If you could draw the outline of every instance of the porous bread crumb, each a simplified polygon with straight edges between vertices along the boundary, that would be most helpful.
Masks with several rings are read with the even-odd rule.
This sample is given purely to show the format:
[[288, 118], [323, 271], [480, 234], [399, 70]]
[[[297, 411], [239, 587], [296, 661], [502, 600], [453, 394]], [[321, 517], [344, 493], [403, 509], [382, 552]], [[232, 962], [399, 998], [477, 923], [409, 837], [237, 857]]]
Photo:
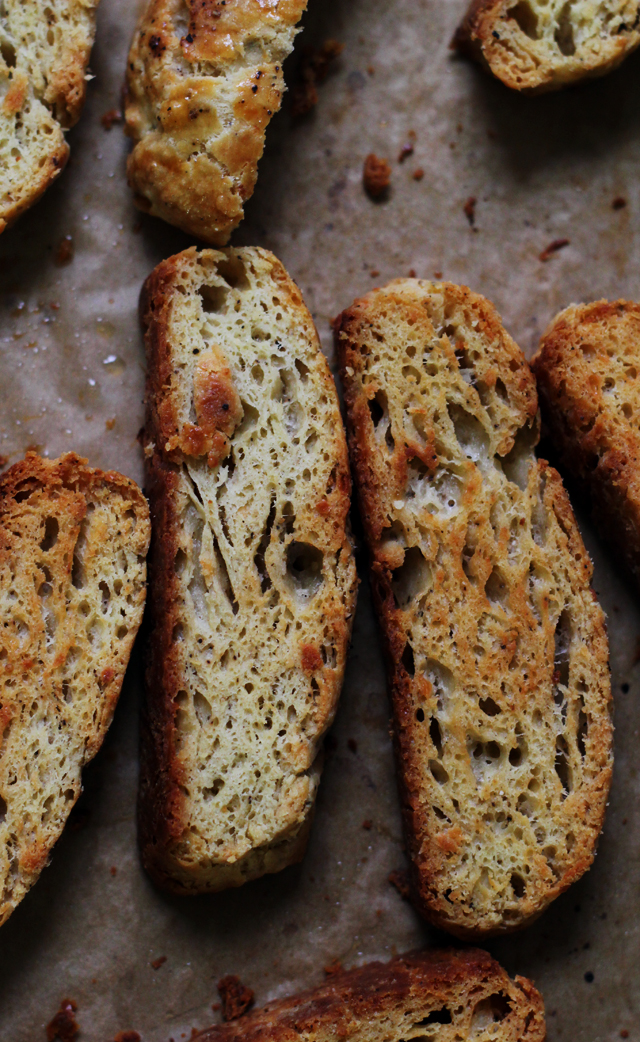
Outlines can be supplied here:
[[415, 900], [427, 919], [462, 937], [515, 929], [538, 914], [590, 866], [603, 819], [612, 765], [608, 649], [603, 614], [589, 585], [592, 569], [558, 473], [534, 456], [538, 430], [535, 383], [522, 353], [504, 329], [492, 304], [464, 287], [400, 279], [356, 302], [336, 320], [336, 333], [362, 517], [372, 557], [372, 585], [386, 643], [398, 764]]
[[332, 721], [342, 681], [355, 601], [356, 573], [347, 527], [350, 485], [346, 445], [335, 388], [311, 318], [297, 289], [273, 254], [257, 249], [197, 252], [193, 248], [159, 265], [146, 283], [142, 306], [148, 362], [146, 441], [156, 447], [146, 458], [147, 484], [155, 519], [150, 590], [152, 625], [141, 779], [140, 822], [143, 861], [156, 881], [179, 892], [215, 890], [237, 885], [302, 858], [321, 770], [321, 739]]
[[611, 302], [601, 300], [588, 304], [572, 305], [558, 314], [545, 332], [532, 366], [537, 379], [545, 423], [549, 428], [553, 444], [569, 474], [590, 492], [598, 530], [630, 570], [636, 582], [640, 584], [640, 304], [621, 300]]
[[52, 462], [31, 454], [0, 477], [0, 923], [5, 921], [38, 877], [80, 793], [82, 767], [96, 754], [111, 720], [144, 606], [149, 522], [147, 503], [134, 482], [115, 473], [91, 470], [82, 459], [70, 453]]
[[412, 953], [394, 958], [388, 963], [373, 962], [352, 970], [332, 973], [324, 984], [295, 996], [275, 1001], [233, 1023], [214, 1026], [196, 1036], [199, 1042], [289, 1042], [293, 1037], [312, 1042], [412, 1042], [427, 1038], [432, 1042], [458, 1042], [472, 1039], [476, 1042], [545, 1042], [544, 1002], [531, 981], [521, 977], [511, 980], [506, 972], [485, 952], [467, 948], [461, 951], [439, 950]]
[[136, 142], [126, 167], [136, 206], [211, 244], [224, 245], [243, 216], [243, 205], [253, 194], [268, 123], [281, 104], [284, 87], [282, 64], [291, 51], [307, 0], [281, 0], [275, 5], [256, 0], [227, 4], [222, 0], [145, 0], [128, 59], [125, 104], [126, 133]]
[[636, 0], [509, 0], [473, 0], [455, 35], [452, 46], [478, 60], [510, 88], [533, 94], [554, 90], [583, 78], [603, 75], [615, 68], [640, 43], [640, 8]]
[[70, 151], [62, 132], [76, 124], [83, 106], [86, 88], [85, 73], [94, 37], [97, 0], [3, 0], [0, 10], [0, 207], [0, 232], [36, 201], [64, 168]]

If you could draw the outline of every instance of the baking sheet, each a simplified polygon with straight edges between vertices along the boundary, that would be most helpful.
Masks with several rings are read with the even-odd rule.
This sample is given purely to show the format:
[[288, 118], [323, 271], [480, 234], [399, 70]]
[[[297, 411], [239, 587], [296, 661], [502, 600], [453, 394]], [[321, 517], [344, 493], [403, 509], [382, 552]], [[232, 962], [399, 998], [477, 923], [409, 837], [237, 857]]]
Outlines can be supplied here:
[[[327, 354], [333, 358], [328, 320], [360, 293], [397, 275], [442, 273], [489, 296], [527, 355], [555, 311], [573, 301], [638, 296], [640, 195], [640, 54], [605, 79], [557, 95], [528, 99], [516, 96], [447, 49], [465, 0], [310, 0], [304, 31], [285, 70], [291, 83], [303, 47], [336, 37], [346, 46], [310, 117], [293, 122], [287, 103], [271, 125], [257, 189], [234, 243], [263, 245], [275, 251], [299, 284], [315, 317]], [[218, 1018], [216, 980], [233, 972], [255, 990], [257, 1004], [323, 980], [323, 967], [337, 958], [347, 966], [446, 938], [425, 926], [387, 880], [404, 862], [382, 665], [366, 580], [362, 584], [347, 677], [324, 773], [309, 852], [302, 865], [222, 895], [190, 899], [168, 898], [155, 890], [140, 869], [135, 842], [136, 748], [141, 651], [134, 656], [111, 731], [99, 756], [85, 774], [85, 794], [41, 879], [0, 932], [0, 1039], [37, 1042], [64, 996], [76, 1000], [82, 1040], [106, 1041], [123, 1029], [136, 1029], [146, 1042], [179, 1041]], [[13, 463], [31, 444], [52, 457], [73, 447], [96, 464], [143, 478], [136, 435], [143, 419], [143, 352], [137, 321], [137, 297], [143, 278], [159, 260], [190, 244], [186, 236], [135, 211], [123, 177], [127, 145], [119, 125], [105, 131], [100, 117], [119, 105], [121, 78], [137, 8], [133, 0], [101, 0], [86, 110], [70, 137], [70, 166], [41, 202], [0, 238], [0, 453]], [[640, 937], [640, 827], [638, 765], [640, 618], [638, 601], [593, 535], [581, 507], [578, 518], [595, 563], [595, 585], [608, 615], [616, 709], [616, 769], [607, 820], [594, 868], [523, 933], [485, 945], [511, 971], [531, 976], [545, 995], [550, 1042], [638, 1039], [640, 986], [635, 969]], [[362, 160], [372, 151], [393, 161], [389, 201], [373, 204], [361, 190]], [[73, 259], [61, 267], [54, 262], [64, 237], [73, 237]], [[571, 242], [543, 263], [538, 256], [555, 239]], [[399, 165], [396, 155], [415, 132], [415, 152]], [[472, 195], [477, 200], [473, 227], [462, 209]]]

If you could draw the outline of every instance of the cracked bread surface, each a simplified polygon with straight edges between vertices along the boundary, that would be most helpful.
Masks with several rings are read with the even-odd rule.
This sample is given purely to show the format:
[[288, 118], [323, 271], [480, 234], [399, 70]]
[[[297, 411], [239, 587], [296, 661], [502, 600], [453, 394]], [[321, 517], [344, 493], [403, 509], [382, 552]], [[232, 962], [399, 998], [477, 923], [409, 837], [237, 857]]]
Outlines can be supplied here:
[[268, 122], [281, 105], [284, 88], [282, 64], [293, 48], [298, 23], [308, 4], [305, 0], [171, 0], [147, 0], [134, 36], [128, 60], [125, 106], [126, 132], [136, 143], [127, 163], [128, 178], [138, 207], [211, 244], [224, 246], [243, 215], [243, 205], [253, 195]]
[[463, 938], [517, 929], [537, 915], [590, 866], [603, 819], [612, 766], [608, 647], [603, 614], [589, 585], [592, 569], [559, 475], [534, 455], [538, 426], [535, 382], [526, 361], [488, 301], [464, 287], [400, 279], [362, 298], [335, 320], [335, 329], [347, 409], [351, 457], [371, 559], [373, 592], [386, 645], [400, 786], [415, 901], [427, 919]]
[[477, 60], [509, 87], [527, 93], [540, 93], [557, 89], [581, 79], [601, 76], [611, 71], [640, 44], [640, 3], [635, 0], [503, 0], [473, 0], [453, 40], [453, 46]]
[[85, 76], [95, 32], [97, 0], [3, 0], [0, 4], [0, 232], [37, 201], [65, 166], [70, 152], [63, 133], [76, 123], [83, 107], [86, 88]]
[[258, 249], [196, 252], [194, 247], [158, 265], [145, 284], [141, 305], [148, 362], [146, 443], [147, 481], [154, 526], [150, 578], [151, 637], [143, 743], [139, 822], [143, 863], [158, 884], [181, 894], [220, 890], [287, 866], [304, 854], [321, 767], [321, 738], [333, 719], [342, 682], [356, 596], [355, 566], [346, 526], [350, 499], [350, 481], [346, 443], [335, 388], [312, 321], [296, 286], [272, 253]]
[[146, 590], [146, 557], [150, 534], [148, 503], [134, 482], [117, 473], [94, 470], [72, 452], [51, 462], [31, 453], [0, 477], [0, 811], [0, 925], [10, 915], [40, 874], [80, 793], [82, 768], [98, 751], [113, 715], [133, 644], [142, 617]]
[[431, 1042], [460, 1042], [473, 1039], [479, 1042], [543, 1042], [545, 1035], [544, 1004], [532, 981], [519, 976], [513, 979], [484, 951], [469, 949], [457, 951], [445, 949], [415, 952], [396, 957], [387, 963], [375, 962], [333, 975], [326, 983], [295, 996], [278, 1000], [229, 1024], [212, 1027], [196, 1036], [196, 1042], [293, 1042], [302, 1038], [306, 1042], [333, 1042], [337, 1038], [350, 1042], [409, 1042], [427, 1039]]
[[597, 528], [630, 569], [637, 584], [640, 577], [640, 303], [621, 301], [602, 301], [570, 306], [557, 315], [542, 337], [540, 347], [531, 364], [537, 379], [543, 416], [563, 465], [590, 493]]

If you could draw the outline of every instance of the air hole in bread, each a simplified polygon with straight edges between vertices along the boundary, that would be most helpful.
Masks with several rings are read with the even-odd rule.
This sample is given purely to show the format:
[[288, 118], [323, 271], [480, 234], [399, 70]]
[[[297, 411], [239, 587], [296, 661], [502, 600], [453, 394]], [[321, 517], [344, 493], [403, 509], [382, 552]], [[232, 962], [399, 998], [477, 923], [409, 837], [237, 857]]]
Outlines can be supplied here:
[[509, 453], [501, 459], [502, 468], [506, 477], [523, 491], [527, 488], [530, 467], [535, 464], [535, 458], [533, 448], [537, 441], [538, 433], [535, 424], [520, 428], [515, 437], [513, 446]]
[[431, 717], [429, 731], [431, 740], [437, 752], [439, 758], [441, 758], [443, 754], [443, 743], [441, 729], [437, 717]]
[[16, 65], [16, 50], [12, 43], [5, 39], [0, 42], [0, 53], [6, 65], [10, 68], [14, 68]]
[[402, 369], [402, 375], [405, 380], [416, 385], [420, 383], [422, 375], [414, 366], [406, 365]]
[[94, 510], [90, 503], [87, 508], [87, 513], [80, 525], [79, 531], [74, 550], [72, 568], [72, 584], [77, 589], [81, 589], [85, 586], [86, 580], [86, 576], [84, 564], [84, 554], [86, 547], [91, 514]]
[[218, 541], [213, 532], [211, 532], [212, 543], [216, 564], [216, 572], [219, 577], [222, 590], [225, 596], [232, 608], [233, 614], [237, 614], [239, 610], [239, 606], [233, 588], [225, 559], [221, 551]]
[[210, 703], [200, 691], [196, 691], [193, 696], [194, 710], [200, 726], [204, 727], [210, 723], [212, 716], [212, 712]]
[[229, 286], [214, 286], [203, 284], [198, 291], [201, 301], [202, 310], [205, 314], [214, 313], [220, 313], [226, 310], [226, 306], [229, 293]]
[[111, 597], [111, 593], [107, 582], [103, 580], [98, 584], [101, 595], [101, 609], [104, 615], [107, 612]]
[[431, 513], [444, 517], [450, 517], [457, 512], [464, 492], [464, 481], [451, 469], [440, 467], [433, 475], [430, 469], [419, 458], [413, 458], [407, 468], [407, 481], [406, 496], [410, 499], [415, 499], [415, 507], [422, 507]]
[[246, 272], [242, 259], [235, 254], [231, 253], [225, 259], [221, 260], [217, 263], [217, 272], [220, 277], [224, 279], [231, 288], [242, 292], [250, 289], [251, 284]]
[[2, 824], [5, 820], [7, 812], [7, 804], [4, 798], [0, 795], [0, 824]]
[[420, 722], [424, 722], [425, 718], [425, 714], [423, 709], [419, 708], [416, 712], [416, 719]]
[[183, 549], [179, 549], [175, 554], [174, 563], [174, 570], [177, 575], [182, 575], [187, 564], [188, 558], [186, 553]]
[[374, 397], [368, 400], [368, 405], [372, 421], [374, 427], [376, 429], [387, 413], [387, 397], [384, 391], [378, 390]]
[[574, 31], [571, 19], [571, 0], [567, 0], [561, 9], [556, 30], [555, 29], [554, 38], [557, 45], [562, 54], [566, 56], [571, 56], [575, 54], [576, 50], [574, 35]]
[[561, 799], [565, 799], [568, 794], [572, 791], [572, 775], [568, 745], [565, 737], [561, 734], [556, 741], [555, 769], [562, 786], [562, 790]]
[[309, 543], [293, 542], [288, 547], [286, 556], [287, 564], [287, 572], [293, 583], [294, 589], [301, 595], [311, 598], [319, 591], [323, 581], [322, 573], [324, 556], [321, 550]]
[[45, 552], [51, 550], [55, 545], [57, 541], [59, 532], [59, 524], [57, 518], [53, 517], [46, 518], [44, 534], [43, 538], [40, 544], [40, 548]]
[[448, 405], [449, 416], [453, 425], [456, 439], [464, 455], [475, 462], [479, 462], [486, 458], [489, 445], [489, 437], [479, 420], [460, 406], [456, 405]]
[[441, 785], [445, 785], [449, 780], [449, 775], [445, 768], [438, 760], [430, 759], [428, 763], [429, 769], [435, 781]]
[[212, 786], [203, 788], [202, 792], [204, 799], [208, 801], [217, 796], [225, 784], [224, 779], [218, 778], [213, 781]]
[[479, 707], [487, 716], [492, 717], [501, 713], [501, 707], [489, 696], [479, 700]]
[[554, 637], [554, 684], [568, 686], [570, 674], [570, 648], [572, 636], [571, 618], [569, 612], [566, 608], [561, 613], [556, 626]]
[[441, 712], [446, 710], [449, 698], [453, 692], [454, 686], [454, 680], [453, 675], [449, 669], [442, 664], [432, 659], [428, 659], [425, 672], [426, 678], [431, 682], [433, 694], [436, 696], [438, 709]]
[[485, 586], [485, 593], [491, 603], [506, 609], [510, 591], [509, 586], [501, 570], [496, 566], [492, 571]]
[[452, 1024], [452, 1016], [450, 1010], [443, 1006], [441, 1009], [435, 1010], [429, 1013], [427, 1017], [415, 1024], [415, 1028], [422, 1027], [432, 1024]]
[[474, 1009], [471, 1020], [471, 1031], [475, 1034], [479, 1034], [489, 1029], [491, 1025], [505, 1019], [511, 1011], [511, 1005], [504, 993], [498, 992], [480, 1001]]
[[394, 598], [397, 606], [402, 609], [406, 608], [414, 599], [426, 593], [432, 585], [432, 567], [425, 559], [420, 548], [414, 546], [405, 551], [403, 564], [393, 572], [391, 584]]
[[576, 743], [582, 759], [584, 759], [586, 754], [586, 747], [585, 742], [588, 732], [588, 718], [584, 710], [584, 700], [581, 698], [581, 707], [578, 716], [578, 724], [576, 736]]
[[415, 666], [413, 650], [410, 643], [407, 641], [402, 657], [402, 666], [410, 677], [415, 676]]
[[261, 592], [265, 593], [273, 585], [266, 564], [265, 556], [268, 548], [270, 546], [273, 526], [275, 521], [276, 511], [276, 499], [275, 493], [271, 495], [270, 507], [264, 530], [254, 558], [254, 563], [260, 579]]

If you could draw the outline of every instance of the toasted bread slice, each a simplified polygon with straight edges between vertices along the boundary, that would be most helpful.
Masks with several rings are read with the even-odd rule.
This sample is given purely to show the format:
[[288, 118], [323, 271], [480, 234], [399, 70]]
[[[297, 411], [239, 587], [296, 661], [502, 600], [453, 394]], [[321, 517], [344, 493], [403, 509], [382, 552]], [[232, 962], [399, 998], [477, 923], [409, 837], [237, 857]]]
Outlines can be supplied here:
[[144, 287], [142, 308], [148, 363], [146, 448], [154, 530], [150, 587], [152, 623], [141, 780], [140, 825], [143, 862], [157, 883], [182, 894], [219, 890], [280, 869], [303, 856], [321, 769], [320, 742], [333, 718], [342, 681], [356, 593], [355, 566], [346, 527], [351, 492], [347, 451], [335, 388], [311, 318], [294, 283], [274, 255], [260, 249], [197, 252], [191, 248], [157, 266]]
[[85, 95], [85, 75], [95, 31], [97, 0], [4, 0], [0, 8], [0, 233], [37, 200], [65, 166], [70, 152], [62, 131], [73, 126], [79, 118]]
[[146, 501], [135, 483], [119, 474], [91, 469], [82, 459], [71, 452], [52, 462], [31, 453], [0, 477], [0, 869], [0, 924], [5, 921], [39, 876], [80, 792], [82, 767], [97, 753], [112, 718], [132, 647], [142, 617], [146, 588], [146, 557], [150, 534], [149, 513]]
[[636, 0], [499, 0], [473, 0], [454, 38], [453, 46], [477, 60], [509, 87], [530, 94], [555, 90], [581, 79], [602, 76], [620, 64], [640, 43], [640, 8]]
[[463, 938], [520, 928], [589, 868], [603, 819], [612, 766], [608, 649], [603, 614], [589, 585], [592, 569], [559, 475], [532, 452], [538, 438], [536, 387], [530, 369], [490, 303], [464, 287], [400, 279], [354, 303], [335, 323], [349, 422], [351, 455], [371, 557], [373, 589], [387, 650], [400, 783], [416, 903], [429, 920]]
[[598, 529], [640, 584], [640, 304], [626, 301], [599, 301], [590, 304], [573, 305], [558, 314], [542, 337], [540, 348], [531, 364], [537, 379], [544, 420], [567, 473], [579, 480], [590, 494]]
[[455, 1042], [472, 1039], [476, 1042], [543, 1042], [545, 1035], [544, 1004], [532, 981], [518, 976], [514, 980], [484, 951], [468, 949], [415, 952], [397, 957], [386, 963], [375, 962], [333, 975], [325, 984], [292, 997], [278, 1000], [229, 1024], [212, 1027], [196, 1036], [194, 1042], [287, 1042], [302, 1038], [309, 1042], [333, 1042], [337, 1038], [347, 1042], [405, 1042], [428, 1038], [430, 1042]]
[[136, 143], [128, 161], [128, 180], [135, 193], [136, 205], [212, 245], [224, 245], [243, 216], [243, 205], [254, 193], [258, 162], [263, 153], [266, 128], [273, 114], [280, 108], [284, 87], [282, 63], [292, 50], [297, 24], [307, 6], [307, 0], [279, 0], [266, 4], [260, 0], [147, 0], [132, 42], [127, 68], [126, 131]]

